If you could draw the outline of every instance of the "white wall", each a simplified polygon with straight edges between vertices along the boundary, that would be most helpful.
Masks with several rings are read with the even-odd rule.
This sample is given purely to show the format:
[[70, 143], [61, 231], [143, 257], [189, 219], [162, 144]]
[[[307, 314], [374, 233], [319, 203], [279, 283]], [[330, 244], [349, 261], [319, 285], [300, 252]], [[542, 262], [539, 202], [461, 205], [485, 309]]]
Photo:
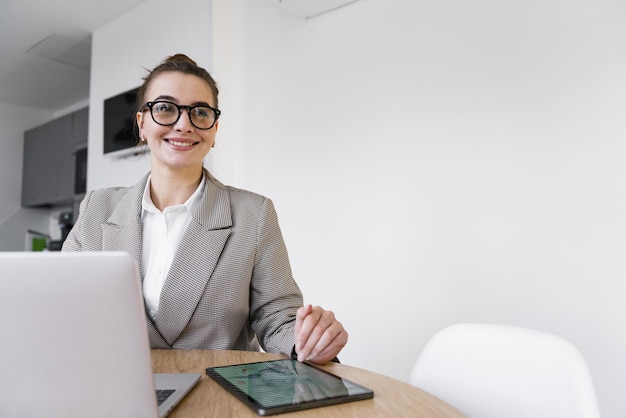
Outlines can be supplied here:
[[270, 196], [276, 204], [295, 273], [308, 301], [334, 309], [352, 335], [342, 361], [407, 380], [410, 368], [429, 337], [448, 324], [465, 321], [489, 321], [527, 326], [563, 335], [581, 348], [591, 367], [605, 418], [619, 418], [626, 414], [626, 398], [621, 394], [626, 373], [625, 291], [626, 217], [626, 125], [626, 12], [618, 2], [535, 0], [487, 0], [463, 1], [365, 0], [308, 21], [286, 14], [277, 2], [252, 0], [214, 0], [214, 74], [222, 86], [224, 114], [217, 143], [231, 141], [237, 167], [223, 180]]
[[[88, 189], [112, 186], [128, 186], [136, 183], [149, 169], [149, 155], [119, 159], [103, 155], [103, 104], [105, 99], [141, 85], [148, 69], [152, 68], [168, 56], [179, 52], [187, 54], [199, 64], [210, 70], [211, 66], [211, 1], [203, 0], [191, 0], [172, 8], [172, 3], [162, 0], [149, 0], [141, 4], [129, 12], [94, 32], [93, 36], [90, 90], [89, 143], [88, 156]], [[170, 37], [163, 31], [171, 30]]]
[[[626, 172], [626, 125], [626, 11], [617, 1], [497, 0], [453, 1], [365, 0], [308, 21], [289, 15], [274, 1], [244, 0], [195, 1], [175, 9], [159, 0], [150, 0], [94, 34], [90, 111], [89, 188], [133, 184], [149, 168], [148, 159], [113, 161], [101, 156], [103, 99], [138, 85], [144, 67], [151, 67], [171, 52], [184, 51], [212, 71], [221, 87], [220, 103], [223, 113], [213, 157], [217, 176], [225, 182], [269, 195], [276, 204], [296, 275], [308, 301], [334, 309], [350, 332], [350, 342], [341, 357], [345, 363], [377, 371], [404, 380], [426, 341], [443, 326], [460, 321], [489, 321], [528, 326], [562, 335], [578, 345], [590, 364], [605, 418], [624, 417], [626, 402], [621, 393], [626, 372], [625, 294]], [[180, 36], [152, 43], [146, 29], [175, 27]]]

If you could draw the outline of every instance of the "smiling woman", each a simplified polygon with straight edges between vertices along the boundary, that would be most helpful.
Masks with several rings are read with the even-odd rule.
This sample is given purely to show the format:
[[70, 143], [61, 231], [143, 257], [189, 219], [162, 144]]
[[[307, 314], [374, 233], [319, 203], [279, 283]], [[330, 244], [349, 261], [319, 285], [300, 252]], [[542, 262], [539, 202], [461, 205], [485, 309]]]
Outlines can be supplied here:
[[[215, 143], [215, 137], [218, 127], [216, 104], [210, 85], [198, 76], [179, 72], [163, 72], [153, 77], [149, 82], [146, 89], [138, 93], [138, 103], [143, 103], [141, 110], [137, 112], [137, 122], [141, 140], [148, 144], [151, 151], [152, 178], [175, 175], [183, 188], [178, 187], [176, 191], [160, 188], [166, 185], [159, 181], [152, 185], [152, 197], [160, 211], [166, 207], [159, 204], [162, 200], [167, 206], [183, 203], [189, 198], [200, 182], [203, 160]], [[207, 115], [202, 118], [197, 115]]]
[[296, 356], [300, 360], [324, 363], [333, 360], [347, 342], [348, 334], [332, 312], [316, 306], [302, 306], [302, 295], [292, 275], [287, 252], [271, 199], [251, 192], [223, 185], [203, 167], [203, 161], [214, 145], [219, 123], [218, 88], [210, 74], [185, 55], [169, 57], [147, 75], [137, 93], [136, 124], [140, 140], [151, 150], [151, 171], [133, 187], [109, 188], [88, 192], [81, 204], [79, 216], [63, 247], [64, 251], [126, 251], [134, 255], [141, 272], [149, 335], [152, 348], [264, 350]]

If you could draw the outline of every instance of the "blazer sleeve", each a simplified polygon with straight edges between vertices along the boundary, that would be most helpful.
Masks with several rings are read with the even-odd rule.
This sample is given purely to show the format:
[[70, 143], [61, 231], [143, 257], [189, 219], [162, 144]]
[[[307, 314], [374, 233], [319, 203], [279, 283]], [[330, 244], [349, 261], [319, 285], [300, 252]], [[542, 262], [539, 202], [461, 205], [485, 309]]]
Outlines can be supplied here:
[[250, 309], [251, 325], [256, 334], [263, 349], [269, 352], [279, 352], [291, 355], [295, 340], [295, 327], [296, 311], [303, 304], [302, 294], [293, 277], [286, 247], [279, 225], [276, 212], [271, 200], [266, 198], [261, 206], [257, 234], [257, 250], [252, 275], [250, 294]]

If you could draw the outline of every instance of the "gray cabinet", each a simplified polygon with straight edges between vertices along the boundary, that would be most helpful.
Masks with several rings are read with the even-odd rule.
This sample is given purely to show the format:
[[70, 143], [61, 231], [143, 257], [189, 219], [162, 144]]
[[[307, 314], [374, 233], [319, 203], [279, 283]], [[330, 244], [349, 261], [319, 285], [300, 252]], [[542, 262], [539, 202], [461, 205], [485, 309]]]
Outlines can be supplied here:
[[49, 206], [73, 204], [74, 198], [74, 186], [76, 159], [76, 152], [82, 142], [82, 148], [86, 147], [87, 134], [86, 130], [87, 118], [87, 112], [85, 108], [25, 132], [24, 141], [24, 150], [22, 192], [22, 206], [26, 207]]

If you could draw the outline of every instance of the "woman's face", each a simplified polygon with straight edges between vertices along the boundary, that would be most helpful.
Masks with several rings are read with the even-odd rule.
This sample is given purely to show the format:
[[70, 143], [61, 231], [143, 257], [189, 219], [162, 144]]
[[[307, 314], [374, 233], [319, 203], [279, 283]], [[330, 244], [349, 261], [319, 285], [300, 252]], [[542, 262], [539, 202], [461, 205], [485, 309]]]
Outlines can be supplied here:
[[[152, 169], [167, 169], [176, 170], [180, 169], [201, 168], [203, 160], [214, 144], [218, 123], [208, 130], [197, 129], [191, 122], [188, 111], [183, 109], [177, 122], [169, 126], [163, 126], [156, 123], [152, 118], [149, 110], [137, 113], [137, 121], [141, 138], [146, 140], [151, 151]], [[152, 80], [145, 93], [145, 101], [164, 100], [185, 106], [206, 105], [214, 107], [213, 95], [207, 83], [197, 76], [176, 72], [167, 72], [158, 75]]]

